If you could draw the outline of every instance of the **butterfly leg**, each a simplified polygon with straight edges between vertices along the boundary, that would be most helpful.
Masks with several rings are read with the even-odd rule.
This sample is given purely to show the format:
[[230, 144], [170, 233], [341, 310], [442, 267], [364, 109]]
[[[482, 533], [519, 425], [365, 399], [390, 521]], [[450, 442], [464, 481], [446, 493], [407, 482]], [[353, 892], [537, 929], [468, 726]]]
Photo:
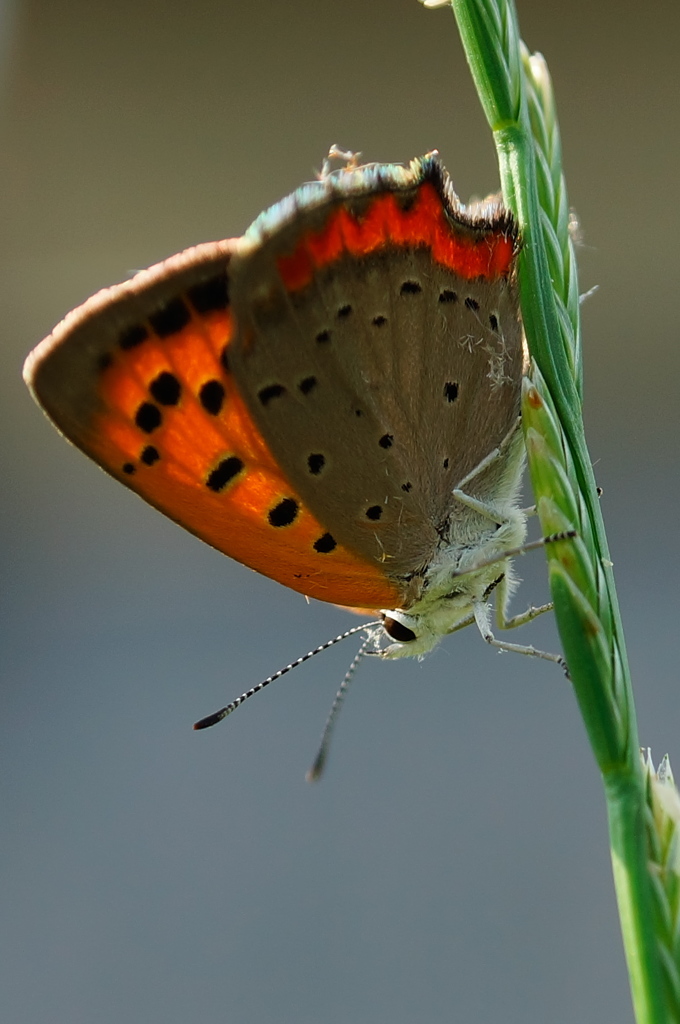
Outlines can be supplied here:
[[334, 143], [330, 148], [327, 156], [324, 160], [321, 172], [318, 176], [320, 180], [325, 181], [332, 172], [332, 161], [335, 159], [344, 163], [347, 170], [355, 170], [359, 165], [361, 153], [342, 149]]
[[[495, 507], [467, 493], [465, 488], [482, 474], [491, 466], [500, 459], [507, 460], [513, 456], [508, 456], [508, 449], [519, 435], [521, 421], [519, 417], [515, 424], [502, 441], [500, 445], [487, 454], [478, 465], [466, 475], [452, 491], [453, 497], [464, 505], [498, 525], [502, 525], [509, 521], [507, 514], [503, 514]], [[521, 516], [525, 514], [513, 508], [515, 514]], [[517, 458], [522, 459], [518, 449]]]
[[472, 510], [478, 513], [499, 526], [505, 525], [509, 520], [506, 515], [501, 514], [499, 510], [483, 501], [465, 493], [461, 488], [455, 488], [452, 493], [454, 498]]
[[531, 621], [541, 615], [553, 609], [553, 603], [549, 602], [540, 606], [531, 606], [521, 613], [508, 617], [507, 610], [509, 595], [507, 581], [505, 575], [496, 588], [496, 621], [499, 628], [505, 630], [514, 629]]
[[[552, 610], [554, 606], [552, 602], [537, 607], [531, 606], [524, 612], [515, 615], [498, 621], [499, 628], [505, 630], [512, 629], [525, 624], [531, 621], [540, 615]], [[501, 613], [498, 608], [497, 613], [500, 618]]]
[[468, 616], [456, 623], [452, 628], [447, 631], [447, 636], [462, 629], [465, 628], [475, 622], [475, 616], [473, 611]]
[[[477, 603], [474, 609], [474, 619], [483, 638], [489, 645], [501, 650], [539, 658], [553, 662], [561, 666], [568, 676], [568, 671], [564, 658], [560, 655], [539, 650], [529, 645], [520, 645], [497, 640], [491, 630], [489, 620], [490, 616], [489, 605], [484, 603]], [[530, 609], [538, 614], [545, 609]]]
[[553, 603], [549, 602], [540, 606], [531, 606], [523, 612], [513, 616], [509, 616], [507, 611], [511, 593], [509, 577], [505, 574], [499, 581], [495, 591], [495, 600], [496, 622], [499, 628], [503, 630], [513, 629], [524, 624], [553, 609]]
[[466, 476], [461, 480], [459, 484], [452, 492], [454, 498], [491, 521], [498, 522], [498, 514], [490, 505], [466, 493], [465, 487], [503, 455], [502, 445], [491, 452]]

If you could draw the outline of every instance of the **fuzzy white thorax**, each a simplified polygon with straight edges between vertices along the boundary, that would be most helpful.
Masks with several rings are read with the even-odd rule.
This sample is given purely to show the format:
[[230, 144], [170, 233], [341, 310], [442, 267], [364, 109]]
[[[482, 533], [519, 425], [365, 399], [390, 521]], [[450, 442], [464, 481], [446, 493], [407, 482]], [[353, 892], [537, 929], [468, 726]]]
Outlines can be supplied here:
[[[492, 453], [466, 480], [473, 480], [481, 468], [505, 452], [506, 458], [505, 471], [497, 484], [493, 504], [478, 504], [485, 510], [482, 515], [468, 507], [463, 518], [452, 521], [449, 535], [426, 570], [422, 595], [411, 607], [381, 611], [384, 621], [392, 620], [413, 633], [414, 638], [402, 643], [383, 626], [375, 630], [376, 653], [383, 658], [420, 657], [434, 648], [444, 636], [475, 621], [484, 635], [489, 632], [489, 600], [493, 592], [498, 603], [499, 621], [505, 621], [507, 603], [517, 585], [511, 561], [504, 554], [521, 546], [526, 536], [526, 513], [518, 505], [524, 458], [524, 450], [520, 430], [515, 428], [496, 452]], [[474, 501], [458, 490], [454, 494], [463, 503]], [[386, 647], [379, 647], [385, 636], [391, 641]]]

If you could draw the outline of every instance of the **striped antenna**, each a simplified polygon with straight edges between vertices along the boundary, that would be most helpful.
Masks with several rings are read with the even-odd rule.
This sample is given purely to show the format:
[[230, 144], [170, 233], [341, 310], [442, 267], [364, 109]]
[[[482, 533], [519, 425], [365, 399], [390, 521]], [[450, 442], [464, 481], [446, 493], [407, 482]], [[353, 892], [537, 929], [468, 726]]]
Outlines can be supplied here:
[[318, 781], [324, 770], [329, 749], [331, 736], [337, 716], [348, 691], [351, 682], [362, 659], [366, 655], [368, 646], [372, 641], [372, 636], [368, 636], [363, 642], [347, 671], [336, 694], [323, 731], [318, 751], [312, 765], [306, 774], [306, 781], [311, 782]]
[[[260, 691], [293, 669], [339, 642], [362, 631], [381, 625], [381, 620], [376, 620], [352, 628], [307, 653], [278, 671], [241, 695], [233, 701], [218, 711], [196, 722], [193, 727], [197, 731], [213, 726], [229, 715], [247, 699]], [[364, 649], [373, 638], [369, 636], [363, 645]]]

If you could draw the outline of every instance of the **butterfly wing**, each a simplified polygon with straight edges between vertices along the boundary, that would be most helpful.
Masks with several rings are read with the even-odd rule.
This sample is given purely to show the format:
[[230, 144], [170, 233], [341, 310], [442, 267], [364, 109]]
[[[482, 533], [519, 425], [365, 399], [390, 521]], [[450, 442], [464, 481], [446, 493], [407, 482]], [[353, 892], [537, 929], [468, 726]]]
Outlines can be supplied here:
[[[463, 521], [468, 512], [452, 500], [451, 490], [501, 442], [517, 422], [523, 353], [514, 282], [515, 231], [508, 214], [491, 205], [470, 212], [461, 207], [436, 156], [430, 155], [409, 165], [373, 165], [343, 170], [304, 187], [260, 217], [243, 239], [199, 245], [93, 297], [64, 320], [27, 360], [25, 376], [37, 399], [63, 434], [112, 474], [174, 520], [226, 554], [302, 593], [347, 606], [404, 607], [418, 597], [426, 570], [456, 517]], [[476, 481], [478, 497], [492, 492], [497, 482], [487, 474]]]
[[[518, 425], [520, 390], [524, 354], [514, 271], [517, 240], [511, 217], [496, 205], [484, 205], [471, 211], [462, 209], [436, 156], [429, 156], [406, 168], [384, 164], [345, 170], [305, 187], [261, 217], [247, 234], [233, 266], [233, 300], [237, 326], [232, 362], [252, 417], [307, 508], [332, 531], [332, 537], [384, 571], [401, 590], [405, 604], [417, 598], [424, 574], [455, 517], [468, 521], [475, 516], [452, 499], [452, 490]], [[484, 500], [492, 497], [505, 467], [501, 461], [475, 481], [475, 495]], [[461, 541], [474, 541], [463, 522]]]
[[307, 508], [251, 417], [231, 368], [230, 352], [235, 333], [230, 298], [230, 264], [242, 245], [238, 239], [200, 245], [140, 273], [127, 282], [101, 292], [67, 316], [27, 359], [24, 375], [34, 395], [61, 432], [111, 474], [171, 518], [222, 552], [302, 593], [343, 604], [376, 607], [399, 602], [399, 593], [378, 567], [338, 543]]

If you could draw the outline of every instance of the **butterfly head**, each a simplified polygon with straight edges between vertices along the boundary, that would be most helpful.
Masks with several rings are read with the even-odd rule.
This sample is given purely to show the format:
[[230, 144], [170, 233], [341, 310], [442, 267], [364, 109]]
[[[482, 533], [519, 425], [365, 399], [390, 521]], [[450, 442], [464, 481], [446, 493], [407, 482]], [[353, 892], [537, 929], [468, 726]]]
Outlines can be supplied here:
[[501, 600], [506, 601], [508, 593], [515, 587], [510, 562], [506, 560], [451, 580], [446, 592], [437, 595], [429, 595], [408, 610], [401, 609], [381, 610], [382, 624], [380, 632], [376, 632], [375, 645], [380, 656], [390, 660], [403, 657], [421, 657], [431, 651], [446, 635], [475, 622], [475, 608], [486, 608], [492, 593], [502, 582], [504, 591]]

